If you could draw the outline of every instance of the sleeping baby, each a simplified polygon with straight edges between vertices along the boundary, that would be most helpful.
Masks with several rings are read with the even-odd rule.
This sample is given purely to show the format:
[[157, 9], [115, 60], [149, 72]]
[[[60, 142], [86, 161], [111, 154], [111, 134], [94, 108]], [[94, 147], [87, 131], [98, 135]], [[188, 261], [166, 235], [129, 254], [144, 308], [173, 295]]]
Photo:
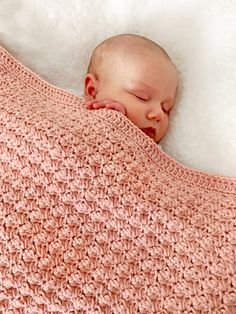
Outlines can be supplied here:
[[167, 131], [170, 110], [173, 108], [176, 94], [177, 84], [177, 72], [175, 66], [164, 49], [152, 41], [140, 35], [122, 34], [107, 39], [97, 46], [92, 54], [84, 82], [84, 96], [86, 100], [86, 107], [89, 109], [97, 109], [104, 108], [116, 110], [122, 113], [144, 132], [155, 141], [158, 142], [163, 138]]

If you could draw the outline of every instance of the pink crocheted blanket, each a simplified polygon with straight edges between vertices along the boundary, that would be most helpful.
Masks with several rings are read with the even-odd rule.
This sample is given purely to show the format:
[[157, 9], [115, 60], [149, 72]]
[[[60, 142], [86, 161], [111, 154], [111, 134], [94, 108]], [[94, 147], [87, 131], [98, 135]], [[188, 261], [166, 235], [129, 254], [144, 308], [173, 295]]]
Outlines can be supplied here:
[[83, 100], [44, 81], [9, 55], [4, 49], [0, 49], [0, 313], [7, 313], [144, 313], [236, 313], [236, 287], [235, 264], [236, 232], [235, 228], [236, 214], [236, 179], [220, 177], [192, 170], [178, 163], [159, 149], [157, 145], [120, 113], [107, 110], [87, 111]]

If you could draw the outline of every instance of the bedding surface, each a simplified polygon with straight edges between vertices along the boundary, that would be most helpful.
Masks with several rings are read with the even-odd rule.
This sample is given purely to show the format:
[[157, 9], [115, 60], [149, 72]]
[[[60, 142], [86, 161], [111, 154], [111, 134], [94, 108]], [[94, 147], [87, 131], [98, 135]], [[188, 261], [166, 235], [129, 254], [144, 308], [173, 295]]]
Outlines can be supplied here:
[[1, 47], [0, 52], [0, 311], [4, 313], [190, 313], [236, 313], [235, 248], [236, 179], [216, 176], [185, 167], [160, 150], [156, 144], [119, 112], [105, 110], [91, 111], [85, 110], [83, 99], [50, 85], [17, 61]]

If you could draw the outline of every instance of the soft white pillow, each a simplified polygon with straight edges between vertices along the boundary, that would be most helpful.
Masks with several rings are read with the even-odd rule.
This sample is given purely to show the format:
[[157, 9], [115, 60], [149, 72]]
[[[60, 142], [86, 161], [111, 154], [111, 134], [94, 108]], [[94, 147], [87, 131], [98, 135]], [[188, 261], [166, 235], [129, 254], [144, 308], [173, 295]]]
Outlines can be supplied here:
[[178, 67], [180, 79], [178, 100], [172, 113], [169, 133], [161, 143], [164, 151], [186, 165], [200, 170], [227, 176], [236, 176], [236, 53], [236, 2], [221, 0], [216, 1], [190, 0], [148, 0], [105, 0], [101, 1], [93, 0], [82, 1], [46, 0], [0, 0], [0, 42], [12, 53], [24, 63], [50, 82], [63, 88], [73, 90], [78, 94], [83, 95], [83, 78], [91, 52], [98, 43], [109, 36], [120, 33], [137, 33], [148, 37], [160, 44], [166, 49]]

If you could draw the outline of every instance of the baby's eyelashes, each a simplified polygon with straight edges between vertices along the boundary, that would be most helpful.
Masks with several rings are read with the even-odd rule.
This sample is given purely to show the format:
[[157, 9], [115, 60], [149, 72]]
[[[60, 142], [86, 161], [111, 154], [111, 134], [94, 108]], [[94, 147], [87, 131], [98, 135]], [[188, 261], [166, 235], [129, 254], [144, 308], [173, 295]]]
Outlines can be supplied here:
[[135, 95], [134, 94], [135, 97], [142, 101], [149, 101], [150, 99], [151, 98], [143, 96]]

